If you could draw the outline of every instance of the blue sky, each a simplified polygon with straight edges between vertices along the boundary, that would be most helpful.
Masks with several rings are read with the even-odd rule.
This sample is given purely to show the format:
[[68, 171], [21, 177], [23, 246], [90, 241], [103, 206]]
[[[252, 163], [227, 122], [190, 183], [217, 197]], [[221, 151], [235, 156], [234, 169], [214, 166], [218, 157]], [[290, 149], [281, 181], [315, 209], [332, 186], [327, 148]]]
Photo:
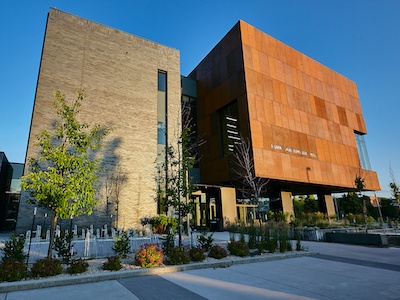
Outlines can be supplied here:
[[173, 47], [181, 51], [181, 73], [186, 76], [240, 18], [356, 82], [368, 130], [366, 141], [373, 170], [378, 172], [382, 191], [378, 195], [389, 196], [390, 166], [400, 182], [400, 92], [400, 1], [394, 0], [377, 1], [365, 0], [278, 0], [274, 1], [264, 0], [200, 0], [184, 1], [87, 0], [33, 1], [3, 0], [0, 5], [0, 39], [2, 43], [0, 50], [0, 151], [4, 151], [11, 162], [24, 162], [47, 15], [51, 7]]

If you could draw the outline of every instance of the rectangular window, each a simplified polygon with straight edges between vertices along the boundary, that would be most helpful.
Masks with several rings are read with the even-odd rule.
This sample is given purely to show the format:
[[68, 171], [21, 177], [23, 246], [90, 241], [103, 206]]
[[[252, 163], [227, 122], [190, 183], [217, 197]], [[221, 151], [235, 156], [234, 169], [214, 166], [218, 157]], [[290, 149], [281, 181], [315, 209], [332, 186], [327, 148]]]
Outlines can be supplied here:
[[365, 136], [356, 132], [354, 132], [358, 151], [361, 167], [366, 170], [371, 170], [371, 168], [368, 154], [364, 137]]
[[159, 71], [158, 74], [158, 91], [161, 91], [166, 92], [167, 86], [167, 73], [163, 71]]
[[240, 143], [240, 139], [238, 117], [238, 106], [235, 100], [233, 103], [226, 107], [221, 110], [219, 115], [221, 124], [221, 136], [222, 152], [224, 156], [226, 156], [233, 152], [236, 144]]
[[158, 71], [158, 81], [157, 104], [157, 144], [162, 145], [167, 145], [167, 73], [163, 71]]
[[166, 127], [164, 122], [158, 122], [157, 127], [157, 143], [163, 145], [167, 144], [166, 143]]

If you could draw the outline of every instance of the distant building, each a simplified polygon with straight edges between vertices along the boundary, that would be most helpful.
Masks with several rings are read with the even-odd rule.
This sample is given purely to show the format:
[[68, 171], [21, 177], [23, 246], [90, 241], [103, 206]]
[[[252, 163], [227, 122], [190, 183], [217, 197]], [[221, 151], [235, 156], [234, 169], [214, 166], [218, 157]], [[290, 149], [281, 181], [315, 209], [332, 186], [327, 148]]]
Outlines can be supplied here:
[[23, 172], [23, 163], [10, 163], [7, 158], [4, 152], [0, 152], [0, 231], [8, 230], [14, 230], [16, 225], [18, 208], [19, 204], [21, 187], [20, 189], [20, 178]]
[[[191, 199], [195, 205], [192, 225], [220, 228], [236, 219], [259, 218], [253, 214], [254, 204], [243, 197], [230, 168], [231, 153], [242, 136], [251, 140], [256, 176], [271, 179], [263, 203], [264, 208], [293, 213], [292, 195], [305, 194], [318, 194], [321, 210], [331, 215], [335, 212], [331, 193], [347, 191], [353, 187], [356, 174], [364, 177], [368, 190], [379, 190], [377, 174], [371, 171], [363, 137], [366, 129], [355, 83], [299, 52], [240, 20], [187, 77], [180, 77], [179, 51], [51, 8], [48, 17], [28, 145], [27, 160], [36, 155], [35, 136], [44, 128], [50, 129], [56, 117], [52, 108], [52, 96], [57, 89], [72, 99], [77, 88], [83, 88], [87, 96], [81, 111], [82, 119], [91, 123], [99, 122], [112, 126], [113, 130], [106, 142], [102, 167], [106, 170], [98, 189], [100, 201], [93, 215], [79, 217], [73, 222], [79, 226], [100, 226], [104, 224], [126, 228], [139, 227], [141, 218], [161, 212], [155, 194], [165, 145], [175, 143], [181, 124], [181, 108], [190, 110], [194, 126], [198, 134], [193, 143], [204, 140], [196, 154], [201, 161], [190, 172], [199, 189]], [[17, 226], [19, 231], [30, 228], [33, 208], [27, 203], [28, 195], [23, 191]], [[118, 197], [107, 189], [107, 181], [114, 174], [120, 174], [123, 180]], [[47, 210], [41, 209], [36, 217], [38, 224], [45, 224]]]

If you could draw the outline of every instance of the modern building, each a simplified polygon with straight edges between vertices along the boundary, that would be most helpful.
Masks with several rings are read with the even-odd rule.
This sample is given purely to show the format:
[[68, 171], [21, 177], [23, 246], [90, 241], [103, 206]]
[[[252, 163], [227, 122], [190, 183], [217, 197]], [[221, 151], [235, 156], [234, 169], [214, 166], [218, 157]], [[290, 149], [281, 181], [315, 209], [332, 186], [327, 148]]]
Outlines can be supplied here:
[[[36, 137], [43, 128], [50, 130], [57, 117], [52, 106], [54, 93], [58, 90], [64, 94], [69, 101], [73, 101], [77, 89], [83, 89], [86, 96], [82, 104], [80, 116], [81, 120], [91, 124], [96, 123], [113, 127], [102, 150], [103, 156], [102, 168], [106, 171], [98, 188], [99, 198], [98, 206], [90, 217], [78, 217], [74, 219], [74, 224], [87, 227], [91, 224], [100, 228], [103, 224], [128, 228], [140, 223], [142, 217], [156, 214], [155, 188], [157, 171], [155, 161], [167, 142], [172, 142], [180, 121], [181, 84], [179, 51], [133, 35], [98, 24], [60, 11], [52, 8], [48, 15], [28, 143], [26, 161], [37, 154]], [[21, 231], [30, 228], [34, 210], [33, 206], [27, 203], [28, 193], [22, 192], [17, 228]], [[49, 224], [47, 210], [38, 209], [36, 219], [38, 224]], [[117, 183], [119, 187], [118, 195], [108, 187]]]
[[255, 173], [259, 177], [270, 179], [267, 192], [271, 208], [293, 213], [292, 195], [318, 194], [321, 210], [332, 216], [335, 212], [332, 193], [344, 192], [354, 188], [354, 181], [357, 175], [364, 178], [367, 190], [380, 190], [377, 174], [371, 170], [364, 140], [364, 136], [367, 132], [355, 83], [334, 71], [246, 23], [240, 20], [187, 77], [197, 81], [198, 91], [198, 132], [208, 141], [202, 145], [200, 166], [202, 183], [220, 185], [231, 185], [235, 180], [229, 166], [235, 143], [240, 137], [249, 138], [251, 142]]
[[[77, 89], [84, 89], [86, 95], [81, 111], [83, 121], [107, 125], [113, 128], [105, 143], [102, 168], [106, 170], [98, 188], [100, 202], [92, 216], [77, 217], [74, 223], [80, 226], [103, 225], [131, 228], [139, 225], [142, 217], [156, 215], [160, 211], [155, 195], [159, 165], [163, 160], [165, 145], [176, 142], [181, 126], [181, 110], [189, 107], [199, 139], [204, 140], [198, 152], [199, 162], [190, 172], [199, 187], [192, 200], [196, 207], [193, 225], [222, 227], [225, 221], [245, 218], [252, 206], [242, 199], [230, 167], [231, 154], [240, 136], [250, 139], [255, 175], [270, 179], [264, 200], [266, 205], [289, 212], [293, 212], [292, 195], [303, 194], [319, 194], [322, 209], [329, 214], [335, 213], [331, 193], [346, 191], [353, 187], [356, 174], [365, 178], [367, 190], [379, 190], [377, 174], [370, 170], [363, 137], [366, 129], [355, 83], [246, 23], [240, 20], [187, 77], [180, 77], [179, 51], [51, 8], [48, 16], [28, 144], [26, 160], [37, 155], [36, 136], [44, 128], [51, 130], [56, 117], [52, 108], [53, 94], [58, 90], [72, 100]], [[28, 193], [22, 192], [16, 230], [22, 231], [29, 228], [32, 218], [33, 207], [27, 203]], [[39, 225], [46, 222], [47, 210], [39, 209], [36, 218]], [[119, 186], [118, 194], [108, 187], [113, 184]]]

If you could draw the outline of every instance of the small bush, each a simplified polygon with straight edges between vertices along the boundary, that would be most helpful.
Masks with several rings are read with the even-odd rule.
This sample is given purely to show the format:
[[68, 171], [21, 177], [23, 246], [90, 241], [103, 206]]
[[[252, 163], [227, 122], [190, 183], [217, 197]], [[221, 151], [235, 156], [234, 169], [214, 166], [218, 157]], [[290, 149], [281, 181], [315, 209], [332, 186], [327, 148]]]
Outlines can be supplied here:
[[165, 214], [160, 214], [149, 219], [148, 222], [151, 226], [152, 229], [155, 233], [162, 234], [169, 230], [167, 229], [172, 229], [173, 231], [177, 230], [178, 222], [174, 217], [170, 216], [166, 216]]
[[50, 259], [46, 258], [37, 261], [32, 265], [31, 272], [32, 277], [45, 277], [54, 276], [58, 275], [62, 273], [62, 264], [60, 260], [51, 258]]
[[293, 251], [293, 246], [291, 241], [289, 239], [287, 242], [287, 248], [286, 246], [287, 250], [288, 251]]
[[64, 231], [60, 233], [60, 236], [56, 236], [54, 242], [53, 248], [57, 253], [58, 258], [62, 258], [62, 262], [65, 263], [69, 263], [71, 256], [72, 256], [70, 250], [73, 245], [72, 243], [73, 233], [71, 232], [68, 233]]
[[272, 240], [271, 238], [269, 242], [268, 240], [267, 247], [269, 252], [271, 253], [275, 253], [278, 248], [278, 239], [277, 234], [278, 233], [274, 232], [272, 238]]
[[217, 245], [213, 245], [210, 250], [208, 254], [208, 256], [216, 259], [221, 259], [226, 257], [227, 255], [227, 251], [223, 248]]
[[112, 249], [115, 253], [123, 258], [127, 257], [126, 256], [130, 251], [131, 246], [130, 245], [130, 240], [128, 235], [127, 232], [121, 232], [123, 233], [114, 237], [114, 245], [112, 248]]
[[118, 256], [114, 256], [110, 257], [107, 257], [107, 263], [106, 261], [103, 265], [103, 269], [106, 270], [113, 271], [117, 271], [121, 269], [122, 268], [121, 261], [120, 257]]
[[163, 250], [159, 248], [158, 248], [156, 244], [145, 244], [136, 252], [135, 259], [135, 264], [141, 267], [145, 268], [149, 268], [158, 266], [162, 264], [163, 262], [164, 257]]
[[203, 250], [200, 248], [195, 247], [197, 248], [192, 248], [189, 250], [190, 258], [192, 261], [196, 262], [200, 262], [204, 260], [205, 259], [205, 255]]
[[296, 251], [301, 251], [302, 249], [301, 239], [301, 235], [300, 232], [297, 232], [296, 235]]
[[172, 265], [177, 265], [186, 264], [190, 262], [191, 260], [190, 256], [189, 251], [186, 247], [179, 246], [171, 249], [168, 255], [168, 263]]
[[10, 282], [11, 281], [18, 281], [26, 277], [27, 275], [27, 270], [26, 266], [23, 262], [16, 259], [8, 258], [10, 259], [3, 260], [1, 264], [0, 265], [0, 282], [6, 281]]
[[168, 256], [169, 252], [175, 247], [175, 236], [174, 232], [168, 232], [167, 236], [166, 237], [165, 241], [162, 242], [162, 248], [164, 252], [164, 254]]
[[[282, 230], [279, 234], [279, 252], [283, 253], [287, 251], [292, 251], [290, 250], [288, 248], [289, 243], [289, 239], [288, 235], [286, 231]], [[289, 247], [292, 248], [292, 245], [291, 242]]]
[[254, 249], [257, 247], [257, 231], [256, 227], [252, 226], [251, 225], [248, 229], [248, 244], [249, 248]]
[[86, 272], [89, 266], [89, 264], [84, 260], [80, 258], [72, 261], [71, 262], [67, 270], [68, 273], [71, 274], [77, 274]]
[[16, 260], [22, 262], [26, 259], [27, 255], [24, 252], [24, 248], [25, 238], [22, 234], [21, 236], [14, 236], [10, 239], [5, 242], [5, 246], [2, 250], [3, 253], [2, 262], [12, 259], [12, 260]]
[[249, 255], [249, 247], [247, 243], [239, 241], [233, 241], [228, 243], [228, 249], [231, 255], [240, 256], [240, 257], [244, 257]]
[[207, 252], [210, 251], [211, 248], [214, 241], [213, 234], [214, 233], [201, 232], [201, 233], [197, 238], [199, 244], [201, 248], [202, 249]]

